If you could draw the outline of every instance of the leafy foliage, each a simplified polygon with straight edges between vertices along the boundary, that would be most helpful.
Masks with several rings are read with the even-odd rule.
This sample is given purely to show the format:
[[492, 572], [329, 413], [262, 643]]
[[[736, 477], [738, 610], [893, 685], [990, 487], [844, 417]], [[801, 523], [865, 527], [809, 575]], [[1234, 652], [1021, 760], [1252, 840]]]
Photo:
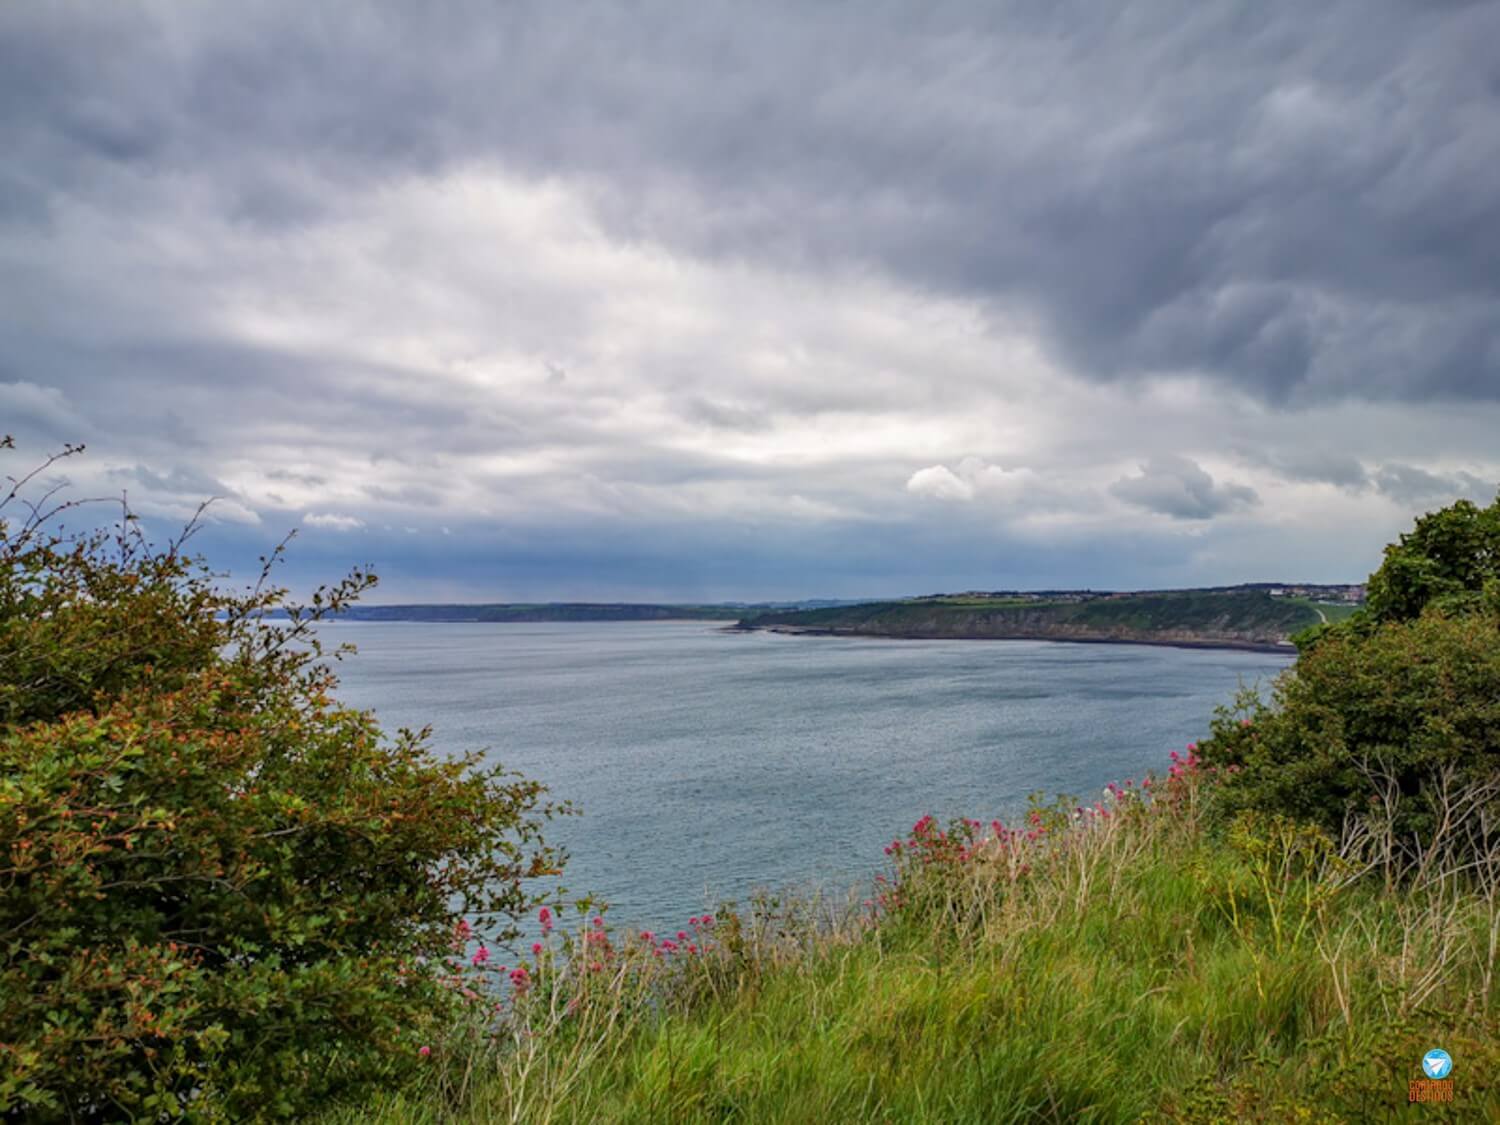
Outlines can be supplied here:
[[361, 571], [297, 607], [268, 579], [279, 548], [249, 592], [229, 593], [177, 543], [150, 547], [127, 511], [112, 533], [66, 534], [56, 524], [69, 507], [26, 501], [24, 477], [0, 503], [0, 1119], [75, 1120], [190, 1117], [203, 1120], [298, 1116], [347, 1090], [398, 1078], [414, 1064], [426, 1029], [469, 1005], [450, 965], [455, 924], [466, 915], [481, 917], [500, 941], [515, 935], [514, 919], [536, 903], [524, 880], [557, 870], [562, 858], [541, 841], [541, 825], [553, 812], [541, 786], [468, 758], [443, 759], [428, 749], [425, 732], [384, 736], [370, 715], [341, 707], [314, 626], [375, 582]]
[[1489, 507], [1481, 508], [1466, 499], [1417, 519], [1414, 529], [1386, 548], [1382, 565], [1369, 579], [1367, 590], [1369, 612], [1377, 622], [1414, 620], [1428, 606], [1447, 611], [1474, 611], [1487, 601], [1493, 606], [1500, 606], [1500, 496]]
[[1251, 692], [1221, 713], [1201, 751], [1206, 761], [1241, 767], [1235, 784], [1223, 790], [1224, 805], [1286, 813], [1336, 832], [1349, 815], [1363, 811], [1388, 784], [1406, 798], [1396, 831], [1421, 840], [1433, 830], [1439, 784], [1477, 783], [1500, 774], [1500, 522], [1500, 501], [1485, 510], [1462, 501], [1418, 520], [1415, 529], [1387, 548], [1382, 566], [1369, 578], [1369, 612], [1299, 639], [1301, 650], [1296, 666], [1279, 681], [1269, 706]]

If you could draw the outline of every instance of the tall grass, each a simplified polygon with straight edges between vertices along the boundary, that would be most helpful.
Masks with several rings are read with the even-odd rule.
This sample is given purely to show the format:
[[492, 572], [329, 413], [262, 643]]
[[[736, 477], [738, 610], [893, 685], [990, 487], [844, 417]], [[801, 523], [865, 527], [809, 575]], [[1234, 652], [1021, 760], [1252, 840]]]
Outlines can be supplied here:
[[1500, 1018], [1494, 973], [1500, 940], [1500, 846], [1491, 821], [1495, 790], [1444, 791], [1445, 821], [1421, 848], [1390, 833], [1392, 791], [1338, 840], [1274, 817], [1214, 826], [1209, 798], [1218, 779], [1188, 755], [1157, 785], [1115, 787], [1093, 808], [1035, 807], [1022, 825], [921, 822], [888, 849], [892, 864], [868, 902], [764, 901], [693, 920], [682, 935], [615, 934], [589, 920], [568, 936], [554, 931], [517, 979], [521, 986], [499, 1014], [459, 1028], [432, 1049], [423, 1083], [341, 1115], [360, 1122], [785, 1121], [1375, 1121], [1403, 1116], [1423, 1052], [1440, 1045], [1454, 1057], [1454, 1103], [1419, 1107], [1432, 1120], [1500, 1120]]

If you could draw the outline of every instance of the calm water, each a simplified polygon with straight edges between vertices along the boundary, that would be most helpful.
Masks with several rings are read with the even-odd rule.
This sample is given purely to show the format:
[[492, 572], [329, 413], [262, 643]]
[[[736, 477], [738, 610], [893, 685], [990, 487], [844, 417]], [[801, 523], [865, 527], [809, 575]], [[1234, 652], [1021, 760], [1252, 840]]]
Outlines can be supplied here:
[[753, 888], [851, 883], [879, 868], [883, 845], [925, 813], [989, 818], [1014, 813], [1032, 790], [1091, 795], [1107, 782], [1164, 769], [1168, 752], [1203, 734], [1213, 709], [1243, 684], [1266, 683], [1288, 662], [1278, 655], [1141, 647], [1020, 642], [888, 641], [725, 633], [715, 622], [518, 624], [341, 623], [324, 635], [356, 643], [360, 653], [342, 663], [342, 699], [375, 710], [387, 727], [432, 725], [441, 751], [485, 748], [491, 759], [538, 779], [583, 808], [585, 816], [559, 821], [550, 836], [572, 852], [566, 885], [607, 899], [613, 922], [666, 928], [722, 898], [744, 898]]

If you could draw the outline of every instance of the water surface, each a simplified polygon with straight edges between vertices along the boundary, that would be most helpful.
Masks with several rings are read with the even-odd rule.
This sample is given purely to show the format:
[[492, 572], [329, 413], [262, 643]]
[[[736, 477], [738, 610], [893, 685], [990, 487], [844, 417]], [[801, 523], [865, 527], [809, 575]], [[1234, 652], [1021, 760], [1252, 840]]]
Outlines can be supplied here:
[[712, 621], [523, 624], [338, 623], [325, 634], [329, 640], [352, 640], [360, 652], [340, 665], [343, 701], [375, 710], [386, 727], [433, 725], [435, 746], [446, 752], [483, 748], [489, 758], [549, 784], [555, 797], [580, 804], [586, 815], [557, 822], [549, 836], [571, 852], [566, 885], [609, 900], [613, 922], [675, 929], [688, 914], [760, 887], [847, 885], [879, 868], [883, 845], [925, 813], [989, 818], [1014, 814], [1033, 790], [1091, 795], [1107, 782], [1164, 770], [1168, 752], [1203, 734], [1215, 704], [1227, 701], [1241, 684], [1267, 683], [1289, 660], [1279, 654], [1023, 641], [904, 641], [730, 633]]

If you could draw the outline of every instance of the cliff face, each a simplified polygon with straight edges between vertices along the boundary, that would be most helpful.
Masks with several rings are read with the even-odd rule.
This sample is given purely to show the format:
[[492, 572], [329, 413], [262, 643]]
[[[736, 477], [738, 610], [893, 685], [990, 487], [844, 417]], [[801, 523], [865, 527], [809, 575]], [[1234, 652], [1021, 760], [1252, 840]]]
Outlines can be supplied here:
[[1221, 593], [1191, 592], [1109, 596], [1068, 603], [985, 604], [936, 600], [879, 603], [825, 610], [763, 614], [740, 621], [741, 628], [810, 633], [917, 638], [990, 639], [1034, 639], [1290, 649], [1289, 636], [1320, 621], [1316, 611], [1304, 604], [1275, 599], [1260, 591]]

